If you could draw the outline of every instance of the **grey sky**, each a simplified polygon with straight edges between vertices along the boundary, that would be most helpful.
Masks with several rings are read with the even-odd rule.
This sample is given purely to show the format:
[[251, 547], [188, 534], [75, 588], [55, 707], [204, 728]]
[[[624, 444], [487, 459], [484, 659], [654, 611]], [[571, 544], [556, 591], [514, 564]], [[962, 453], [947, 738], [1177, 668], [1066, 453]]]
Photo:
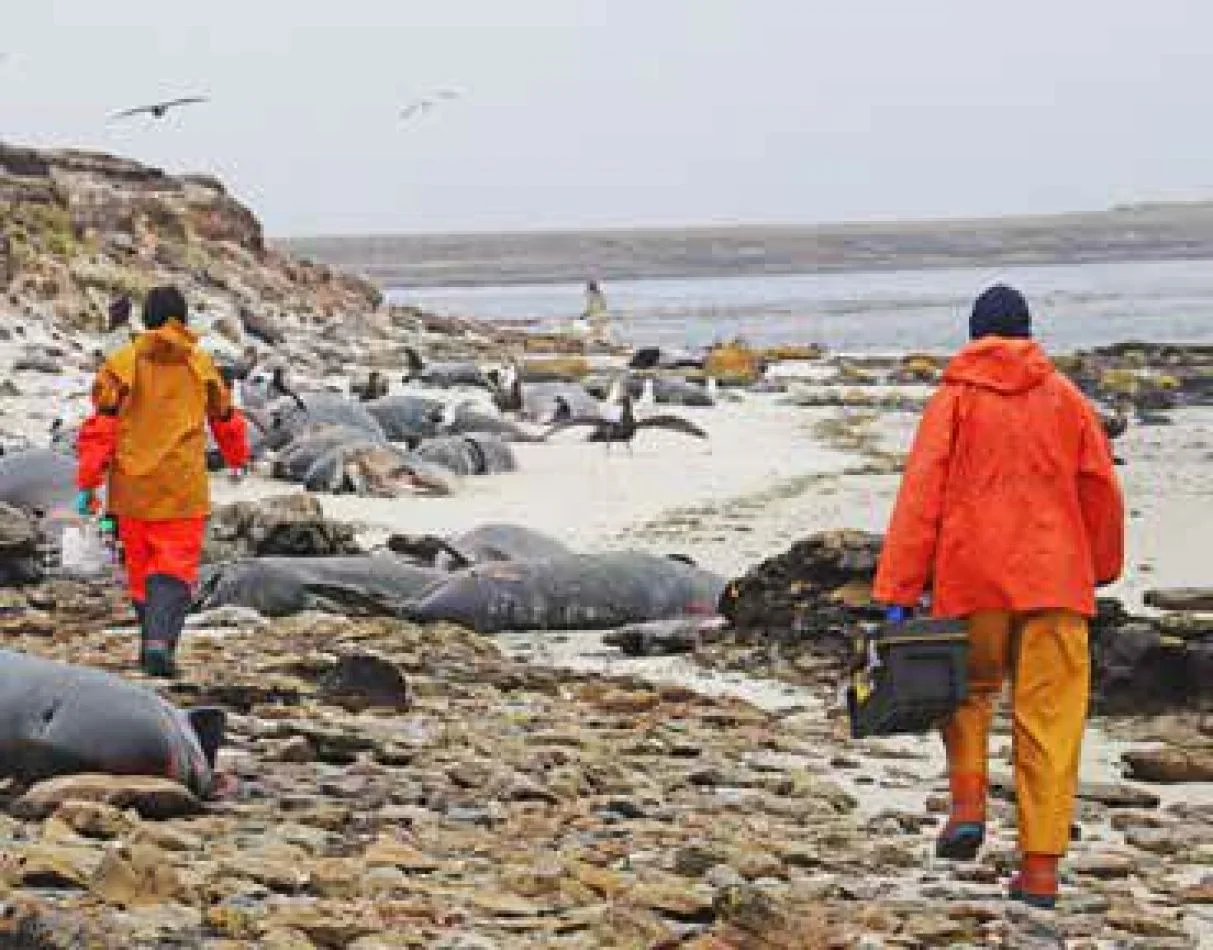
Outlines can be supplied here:
[[[1213, 4], [1204, 0], [647, 0], [41, 0], [6, 5], [0, 35], [0, 134], [10, 141], [104, 148], [179, 170], [216, 171], [280, 234], [810, 221], [1083, 209], [1136, 200], [1204, 198], [1213, 194], [1213, 140], [1206, 97], [1213, 84]], [[216, 101], [172, 115], [163, 123], [106, 124], [108, 112], [144, 101], [201, 91]], [[394, 120], [401, 105], [440, 86], [466, 94], [406, 126]]]

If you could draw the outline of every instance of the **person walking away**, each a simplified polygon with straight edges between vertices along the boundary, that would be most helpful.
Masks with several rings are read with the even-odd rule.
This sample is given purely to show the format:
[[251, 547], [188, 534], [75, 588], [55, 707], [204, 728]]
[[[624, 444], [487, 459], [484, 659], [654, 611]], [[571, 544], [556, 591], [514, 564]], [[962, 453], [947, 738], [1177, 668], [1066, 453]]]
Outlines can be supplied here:
[[1020, 865], [1010, 885], [1011, 898], [1039, 907], [1055, 906], [1058, 864], [1068, 847], [1089, 689], [1088, 618], [1095, 613], [1095, 588], [1119, 578], [1123, 560], [1124, 509], [1107, 439], [1088, 401], [1053, 365], [1031, 335], [1031, 315], [1021, 293], [998, 284], [977, 298], [970, 320], [970, 342], [952, 360], [920, 423], [885, 540], [874, 587], [876, 601], [889, 605], [889, 620], [895, 624], [917, 605], [929, 581], [934, 615], [967, 620], [969, 695], [942, 729], [949, 769], [952, 812], [935, 846], [939, 857], [971, 861], [984, 841], [988, 777], [988, 736], [996, 704], [1008, 674], [1012, 684], [1014, 762]]
[[143, 310], [144, 333], [109, 357], [97, 375], [92, 392], [93, 411], [78, 435], [77, 511], [85, 515], [97, 509], [96, 492], [107, 482], [107, 512], [117, 518], [130, 594], [141, 628], [140, 666], [151, 677], [175, 676], [175, 655], [196, 580], [210, 502], [206, 457], [208, 424], [228, 468], [238, 470], [249, 464], [248, 428], [213, 363], [187, 325], [188, 309], [182, 294], [175, 287], [158, 287], [148, 293]]

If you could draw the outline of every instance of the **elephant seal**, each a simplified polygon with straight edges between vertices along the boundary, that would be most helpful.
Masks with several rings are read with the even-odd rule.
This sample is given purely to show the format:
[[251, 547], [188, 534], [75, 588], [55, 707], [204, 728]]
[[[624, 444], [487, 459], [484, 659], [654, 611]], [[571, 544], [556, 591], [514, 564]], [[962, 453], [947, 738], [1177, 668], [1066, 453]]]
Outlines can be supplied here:
[[468, 434], [440, 437], [424, 441], [408, 455], [410, 459], [416, 459], [443, 466], [453, 473], [463, 476], [491, 474], [517, 470], [517, 462], [512, 449], [497, 436], [485, 434]]
[[43, 516], [56, 509], [70, 507], [76, 491], [76, 461], [71, 455], [47, 449], [33, 449], [0, 456], [0, 502]]
[[416, 565], [390, 555], [312, 557], [274, 557], [240, 560], [204, 568], [196, 607], [207, 611], [228, 606], [244, 607], [270, 617], [286, 616], [310, 610], [354, 616], [401, 616], [410, 601], [447, 575], [435, 569]]
[[558, 540], [523, 526], [506, 523], [488, 523], [448, 538], [431, 535], [393, 535], [388, 542], [388, 548], [397, 553], [444, 570], [460, 570], [470, 565], [492, 561], [535, 560], [568, 556], [574, 553]]
[[223, 738], [224, 718], [221, 709], [200, 709], [182, 713], [154, 692], [101, 670], [64, 664], [12, 651], [0, 649], [0, 774], [31, 783], [55, 776], [87, 772], [157, 776], [174, 779], [202, 797], [211, 794], [215, 785], [214, 758]]
[[715, 400], [708, 388], [679, 376], [659, 375], [628, 375], [622, 382], [617, 378], [601, 376], [586, 381], [587, 390], [597, 397], [606, 399], [613, 386], [618, 387], [635, 400], [641, 401], [650, 396], [654, 403], [669, 405], [710, 407], [715, 405]]
[[274, 477], [298, 483], [306, 482], [309, 473], [320, 459], [338, 447], [349, 447], [365, 445], [379, 445], [379, 441], [359, 430], [339, 425], [320, 424], [302, 431], [278, 453], [273, 462], [272, 470]]
[[559, 383], [535, 383], [522, 387], [520, 415], [524, 418], [536, 422], [548, 423], [563, 418], [602, 418], [601, 405], [582, 384]]
[[491, 434], [506, 442], [531, 443], [544, 441], [544, 436], [530, 433], [512, 421], [501, 416], [478, 410], [473, 403], [465, 402], [455, 407], [444, 415], [442, 427], [444, 433], [451, 435], [474, 434]]
[[403, 442], [414, 445], [423, 439], [437, 435], [444, 418], [444, 407], [443, 402], [414, 394], [396, 393], [379, 398], [365, 404], [365, 408], [377, 421], [390, 441]]
[[387, 441], [386, 433], [378, 421], [362, 404], [353, 402], [338, 394], [322, 393], [308, 393], [299, 397], [301, 405], [290, 399], [281, 399], [272, 404], [267, 411], [270, 421], [271, 436], [267, 436], [268, 447], [278, 449], [298, 435], [302, 431], [320, 424], [338, 426], [358, 431], [377, 441]]
[[459, 386], [468, 386], [493, 390], [493, 384], [487, 375], [476, 363], [469, 361], [433, 363], [426, 363], [415, 349], [407, 347], [404, 350], [408, 364], [407, 371], [403, 378], [404, 383], [418, 382], [441, 388], [449, 388]]
[[417, 598], [408, 608], [406, 616], [418, 622], [450, 621], [486, 634], [510, 630], [606, 629], [686, 615], [713, 615], [726, 582], [721, 577], [681, 561], [640, 552], [627, 551], [598, 554], [579, 554], [535, 560], [518, 560], [480, 564], [452, 575]]
[[372, 497], [398, 497], [416, 491], [442, 495], [451, 495], [456, 488], [455, 472], [432, 460], [402, 451], [393, 445], [361, 440], [338, 445], [317, 459], [304, 478], [303, 483], [311, 491], [339, 494], [348, 493]]

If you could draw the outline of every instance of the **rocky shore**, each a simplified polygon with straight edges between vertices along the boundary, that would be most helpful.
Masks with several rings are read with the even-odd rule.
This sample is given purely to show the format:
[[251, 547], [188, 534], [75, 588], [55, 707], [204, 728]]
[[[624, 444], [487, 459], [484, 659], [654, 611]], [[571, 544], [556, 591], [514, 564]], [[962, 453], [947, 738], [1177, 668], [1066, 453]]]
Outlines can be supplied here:
[[[1072, 852], [1057, 913], [1028, 911], [1002, 899], [1015, 842], [1005, 717], [997, 729], [992, 840], [979, 862], [953, 865], [930, 857], [947, 802], [941, 751], [935, 737], [853, 741], [839, 699], [854, 629], [871, 616], [867, 587], [913, 423], [942, 363], [930, 353], [877, 361], [803, 352], [722, 388], [714, 406], [677, 406], [709, 439], [648, 430], [628, 454], [563, 438], [512, 444], [519, 470], [462, 481], [448, 497], [311, 496], [261, 474], [234, 485], [220, 478], [207, 558], [351, 555], [382, 549], [391, 535], [449, 535], [489, 521], [513, 520], [580, 550], [628, 549], [685, 556], [729, 579], [719, 618], [635, 630], [522, 632], [490, 638], [451, 625], [309, 613], [273, 620], [226, 608], [195, 617], [181, 654], [182, 679], [158, 689], [177, 706], [218, 705], [228, 713], [229, 736], [218, 763], [235, 785], [215, 802], [151, 777], [70, 776], [29, 787], [0, 777], [0, 947], [350, 948], [681, 947], [709, 950], [930, 947], [1197, 948], [1213, 942], [1213, 732], [1208, 715], [1209, 607], [1198, 595], [1145, 596], [1149, 590], [1210, 586], [1206, 539], [1213, 535], [1213, 423], [1208, 352], [1128, 345], [1058, 360], [1124, 429], [1115, 442], [1131, 507], [1129, 572], [1106, 596], [1097, 631], [1100, 704], [1088, 734]], [[321, 392], [381, 366], [395, 381], [409, 369], [408, 346], [431, 360], [468, 358], [492, 365], [553, 343], [381, 305], [374, 287], [266, 249], [255, 219], [214, 181], [172, 178], [116, 158], [0, 149], [0, 222], [12, 249], [0, 365], [5, 374], [0, 439], [8, 449], [47, 444], [52, 421], [83, 401], [100, 318], [112, 294], [174, 279], [203, 307], [208, 344], [238, 351], [253, 341]], [[37, 527], [22, 512], [0, 507], [0, 624], [5, 647], [139, 678], [129, 609], [117, 584], [42, 578]], [[592, 386], [598, 363], [576, 358], [543, 371]], [[415, 390], [450, 404], [468, 395], [420, 386]], [[289, 490], [298, 504], [265, 504]]]

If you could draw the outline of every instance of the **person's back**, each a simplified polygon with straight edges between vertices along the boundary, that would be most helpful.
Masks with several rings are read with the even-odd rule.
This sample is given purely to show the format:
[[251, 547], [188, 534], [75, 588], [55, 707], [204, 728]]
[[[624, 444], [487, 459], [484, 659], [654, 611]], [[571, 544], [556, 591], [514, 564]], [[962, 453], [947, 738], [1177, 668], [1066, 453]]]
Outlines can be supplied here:
[[936, 843], [939, 858], [974, 859], [984, 841], [988, 782], [988, 739], [996, 705], [1008, 676], [1012, 682], [1013, 751], [1021, 858], [1020, 871], [1010, 884], [1011, 897], [1048, 908], [1057, 900], [1057, 862], [1067, 851], [1089, 688], [1088, 618], [1095, 613], [1095, 587], [1119, 577], [1123, 558], [1123, 504], [1106, 436], [1089, 403], [1053, 366], [1031, 336], [1028, 306], [1019, 293], [1000, 284], [978, 298], [969, 324], [972, 341], [946, 367], [943, 384], [928, 404], [914, 442], [884, 544], [873, 592], [875, 599], [889, 605], [889, 622], [897, 623], [916, 607], [929, 582], [935, 615], [966, 618], [969, 638], [968, 694], [944, 726], [952, 804], [949, 820]]
[[923, 546], [935, 543], [933, 603], [936, 614], [958, 618], [979, 609], [1013, 610], [1066, 609], [1085, 614], [1094, 613], [1094, 583], [1119, 573], [1120, 535], [1103, 515], [1111, 501], [1106, 475], [1110, 461], [1105, 435], [1085, 399], [1054, 367], [1039, 345], [1032, 340], [987, 336], [966, 346], [947, 366], [943, 383], [923, 421], [917, 467], [906, 475], [907, 485], [920, 484], [920, 492], [941, 492], [944, 503], [937, 537], [916, 528], [917, 512], [903, 505], [903, 520], [892, 523], [880, 594], [893, 603], [925, 586]]
[[117, 518], [131, 596], [141, 627], [141, 665], [152, 675], [172, 675], [175, 651], [192, 597], [190, 587], [196, 581], [210, 499], [206, 457], [208, 425], [227, 464], [235, 470], [247, 464], [249, 454], [246, 425], [215, 365], [186, 326], [188, 312], [184, 297], [173, 287], [151, 290], [143, 308], [146, 331], [107, 359], [97, 375], [93, 390], [94, 413], [82, 426], [78, 440], [77, 511], [86, 516], [96, 507], [95, 492], [107, 482], [106, 511]]
[[202, 516], [209, 512], [209, 485], [205, 464], [207, 418], [223, 414], [228, 402], [219, 372], [188, 329], [175, 321], [145, 332], [107, 359], [98, 384], [101, 403], [106, 402], [107, 390], [127, 392], [127, 398], [119, 400], [117, 449], [110, 477], [109, 510], [114, 514], [148, 519]]

